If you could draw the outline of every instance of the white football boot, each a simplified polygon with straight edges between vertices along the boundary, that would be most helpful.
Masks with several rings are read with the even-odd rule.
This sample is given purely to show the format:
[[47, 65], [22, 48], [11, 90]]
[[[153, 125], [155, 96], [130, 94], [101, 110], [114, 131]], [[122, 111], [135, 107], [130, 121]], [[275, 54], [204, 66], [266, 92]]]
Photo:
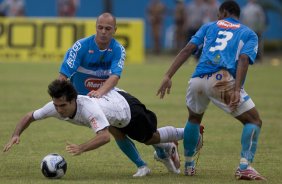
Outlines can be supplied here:
[[146, 165], [144, 166], [139, 167], [137, 171], [133, 176], [134, 177], [143, 177], [148, 175], [152, 172], [151, 171]]
[[177, 149], [178, 144], [177, 142], [173, 142], [167, 154], [168, 154], [168, 157], [166, 158], [159, 158], [156, 151], [154, 153], [154, 158], [158, 161], [162, 162], [168, 170], [168, 171], [172, 173], [179, 174], [180, 172], [180, 158], [178, 152], [178, 147]]

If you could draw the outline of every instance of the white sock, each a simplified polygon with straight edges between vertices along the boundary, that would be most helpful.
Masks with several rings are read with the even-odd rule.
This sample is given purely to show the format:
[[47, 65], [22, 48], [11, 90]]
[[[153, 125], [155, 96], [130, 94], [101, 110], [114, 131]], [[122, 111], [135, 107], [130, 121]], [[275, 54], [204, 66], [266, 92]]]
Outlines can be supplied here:
[[184, 128], [176, 128], [172, 126], [165, 126], [167, 127], [162, 127], [157, 129], [158, 133], [159, 131], [160, 137], [160, 143], [172, 142], [175, 141], [182, 140], [184, 136]]
[[155, 144], [152, 146], [163, 149], [166, 151], [168, 151], [172, 145], [172, 143], [170, 142], [168, 143], [161, 143]]

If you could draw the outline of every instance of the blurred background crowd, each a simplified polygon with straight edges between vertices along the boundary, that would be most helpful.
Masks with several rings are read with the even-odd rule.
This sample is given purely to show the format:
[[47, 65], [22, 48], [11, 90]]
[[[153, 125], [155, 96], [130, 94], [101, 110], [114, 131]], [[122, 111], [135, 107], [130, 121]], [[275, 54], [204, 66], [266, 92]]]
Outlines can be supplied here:
[[[144, 20], [145, 26], [145, 42], [146, 50], [155, 54], [159, 54], [165, 52], [171, 52], [175, 53], [180, 50], [202, 25], [208, 22], [217, 20], [217, 9], [222, 1], [218, 0], [144, 0], [140, 1], [124, 0], [102, 0], [98, 1], [88, 0], [50, 0], [46, 1], [28, 0], [0, 0], [0, 12], [1, 16], [13, 17], [17, 16], [36, 17], [52, 17], [56, 16], [63, 17], [95, 17], [104, 12], [110, 12], [118, 18], [140, 18]], [[241, 21], [255, 31], [259, 38], [259, 49], [258, 60], [262, 59], [264, 51], [274, 51], [282, 49], [282, 33], [282, 0], [237, 0], [241, 7]]]

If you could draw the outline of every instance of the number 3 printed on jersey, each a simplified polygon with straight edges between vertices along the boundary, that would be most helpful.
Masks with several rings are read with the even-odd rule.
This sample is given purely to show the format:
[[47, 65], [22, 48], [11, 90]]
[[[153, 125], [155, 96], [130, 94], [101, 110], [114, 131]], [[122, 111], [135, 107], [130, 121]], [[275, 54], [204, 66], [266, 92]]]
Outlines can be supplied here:
[[226, 36], [223, 38], [217, 38], [215, 42], [219, 44], [220, 45], [215, 46], [210, 48], [209, 51], [213, 52], [217, 50], [221, 50], [220, 51], [225, 49], [227, 45], [227, 42], [233, 37], [233, 33], [232, 32], [224, 31], [219, 31], [218, 33], [218, 37], [220, 35]]

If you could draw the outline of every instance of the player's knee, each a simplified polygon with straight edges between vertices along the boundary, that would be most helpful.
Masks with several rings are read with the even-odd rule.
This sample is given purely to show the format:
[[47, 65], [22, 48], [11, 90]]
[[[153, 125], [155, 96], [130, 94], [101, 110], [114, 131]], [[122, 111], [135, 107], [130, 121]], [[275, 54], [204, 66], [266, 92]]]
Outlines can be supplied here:
[[262, 121], [259, 117], [258, 119], [258, 126], [261, 127], [262, 125]]
[[158, 132], [155, 132], [150, 139], [145, 142], [144, 143], [144, 144], [149, 145], [156, 144], [160, 143], [160, 136]]
[[249, 123], [255, 124], [260, 127], [262, 126], [262, 121], [257, 110], [255, 109], [257, 108], [252, 108], [252, 109], [244, 113], [237, 117], [236, 118], [244, 124]]
[[202, 116], [196, 115], [194, 115], [190, 114], [188, 118], [189, 122], [191, 122], [195, 123], [200, 124], [202, 119]]
[[204, 113], [200, 114], [198, 114], [194, 113], [191, 109], [188, 108], [189, 113], [188, 120], [191, 122], [200, 124], [202, 120], [202, 118]]
[[258, 116], [253, 117], [250, 121], [247, 122], [250, 122], [257, 125], [257, 126], [261, 127], [262, 125], [262, 121], [260, 117]]
[[109, 131], [115, 139], [119, 140], [120, 139], [124, 139], [125, 138], [125, 134], [121, 132], [121, 131], [114, 127], [110, 126], [109, 129]]

